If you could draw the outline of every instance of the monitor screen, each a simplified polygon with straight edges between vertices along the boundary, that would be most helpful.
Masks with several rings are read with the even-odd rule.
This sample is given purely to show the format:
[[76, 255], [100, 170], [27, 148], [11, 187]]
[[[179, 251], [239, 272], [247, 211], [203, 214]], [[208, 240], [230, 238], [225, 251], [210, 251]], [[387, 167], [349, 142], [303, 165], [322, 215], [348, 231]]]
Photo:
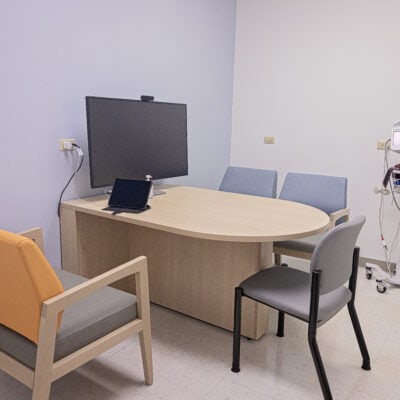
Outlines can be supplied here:
[[153, 179], [161, 179], [187, 175], [188, 171], [187, 126], [187, 119], [186, 104], [182, 104], [97, 97], [86, 97], [86, 105], [91, 188], [105, 187], [113, 185], [116, 178], [144, 180], [147, 175], [151, 175]]

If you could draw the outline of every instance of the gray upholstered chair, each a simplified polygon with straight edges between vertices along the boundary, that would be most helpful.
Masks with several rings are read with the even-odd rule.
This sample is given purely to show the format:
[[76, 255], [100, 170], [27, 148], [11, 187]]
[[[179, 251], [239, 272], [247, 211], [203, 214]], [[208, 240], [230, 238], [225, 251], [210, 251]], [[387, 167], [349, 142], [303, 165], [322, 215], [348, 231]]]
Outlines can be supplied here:
[[[312, 174], [296, 173], [288, 173], [283, 184], [279, 197], [280, 199], [294, 201], [315, 207], [327, 213], [330, 217], [330, 224], [329, 229], [349, 219], [349, 209], [347, 208], [347, 178]], [[323, 234], [319, 234], [306, 238], [277, 242], [274, 243], [273, 250], [275, 257], [275, 264], [281, 265], [281, 255], [290, 256], [310, 260], [314, 249]]]
[[313, 253], [310, 265], [310, 273], [285, 266], [276, 266], [262, 270], [243, 281], [235, 290], [235, 298], [233, 352], [232, 372], [240, 372], [240, 340], [241, 318], [241, 301], [244, 296], [279, 310], [277, 336], [284, 337], [284, 314], [290, 315], [308, 323], [308, 341], [323, 394], [325, 399], [332, 399], [331, 393], [316, 339], [318, 328], [330, 319], [340, 310], [347, 305], [363, 359], [362, 368], [370, 371], [370, 362], [369, 355], [354, 305], [359, 255], [359, 250], [355, 245], [360, 231], [365, 222], [365, 216], [360, 216], [349, 222], [344, 223], [337, 226], [323, 236]]
[[260, 196], [267, 197], [276, 198], [277, 192], [277, 171], [269, 170], [229, 166], [227, 169], [220, 185], [219, 190], [221, 191]]
[[[145, 257], [138, 257], [89, 280], [62, 270], [53, 270], [39, 247], [43, 242], [40, 228], [24, 233], [27, 237], [0, 230], [0, 369], [4, 371], [32, 389], [32, 400], [48, 400], [50, 393], [51, 383], [132, 335], [139, 334], [145, 379], [148, 385], [152, 384], [153, 377], [149, 298], [147, 272], [147, 262]], [[107, 286], [117, 280], [135, 275], [136, 296]]]

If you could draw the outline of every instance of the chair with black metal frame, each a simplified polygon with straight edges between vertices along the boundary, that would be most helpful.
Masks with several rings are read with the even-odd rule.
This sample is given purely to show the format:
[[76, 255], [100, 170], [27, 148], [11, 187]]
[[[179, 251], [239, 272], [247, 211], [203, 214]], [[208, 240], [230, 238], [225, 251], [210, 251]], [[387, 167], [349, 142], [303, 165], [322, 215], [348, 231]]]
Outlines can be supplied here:
[[317, 342], [317, 328], [329, 320], [347, 304], [348, 309], [362, 357], [362, 369], [371, 370], [369, 355], [354, 304], [355, 298], [359, 257], [359, 248], [355, 246], [360, 231], [365, 222], [365, 216], [360, 216], [352, 220], [339, 225], [326, 233], [314, 250], [310, 265], [310, 273], [288, 267], [276, 266], [262, 270], [251, 276], [241, 283], [235, 290], [235, 301], [232, 372], [240, 372], [241, 301], [244, 296], [273, 308], [279, 311], [277, 336], [284, 337], [284, 314], [290, 315], [308, 323], [308, 342], [323, 394], [325, 400], [333, 399]]

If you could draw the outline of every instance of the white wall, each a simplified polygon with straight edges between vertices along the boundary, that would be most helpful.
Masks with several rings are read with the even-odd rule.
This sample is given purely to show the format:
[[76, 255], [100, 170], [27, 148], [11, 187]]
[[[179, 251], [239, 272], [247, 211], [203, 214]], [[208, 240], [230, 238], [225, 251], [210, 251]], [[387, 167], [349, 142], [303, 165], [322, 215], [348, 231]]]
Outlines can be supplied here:
[[[384, 259], [379, 239], [378, 216], [379, 197], [371, 190], [382, 181], [383, 151], [376, 151], [377, 140], [389, 138], [393, 122], [400, 119], [400, 54], [398, 50], [400, 34], [400, 3], [396, 0], [338, 0], [334, 1], [322, 0], [237, 0], [237, 11], [232, 135], [231, 144], [231, 164], [279, 170], [279, 187], [287, 171], [294, 171], [349, 177], [348, 204], [354, 216], [361, 213], [367, 215], [367, 223], [360, 238], [361, 253], [365, 257]], [[399, 214], [388, 202], [385, 224], [388, 241], [393, 238], [393, 230], [399, 219]], [[276, 145], [263, 145], [263, 136], [276, 136]], [[392, 164], [400, 162], [400, 155], [391, 154]]]
[[[0, 105], [1, 113], [0, 124], [1, 146], [0, 169], [1, 194], [0, 199], [0, 227], [14, 232], [40, 225], [44, 228], [46, 252], [53, 265], [59, 265], [59, 222], [56, 214], [58, 197], [77, 162], [71, 155], [58, 152], [58, 138], [73, 137], [83, 148], [87, 149], [85, 105], [85, 95], [92, 95], [139, 99], [141, 94], [154, 95], [156, 100], [188, 103], [189, 177], [176, 179], [176, 182], [216, 188], [229, 161], [231, 122], [235, 12], [236, 0], [119, 0], [41, 1], [15, 0], [2, 3], [0, 18]], [[65, 199], [91, 194], [87, 158], [84, 167], [65, 195]]]

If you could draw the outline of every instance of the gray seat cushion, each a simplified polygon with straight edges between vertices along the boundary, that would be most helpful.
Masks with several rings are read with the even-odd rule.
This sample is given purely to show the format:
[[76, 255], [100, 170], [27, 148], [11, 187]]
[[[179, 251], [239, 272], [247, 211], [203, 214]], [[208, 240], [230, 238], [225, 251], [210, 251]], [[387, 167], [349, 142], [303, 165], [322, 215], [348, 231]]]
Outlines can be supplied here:
[[[261, 271], [242, 282], [240, 286], [243, 290], [246, 296], [305, 321], [309, 320], [311, 288], [311, 279], [310, 274], [293, 268], [285, 267], [272, 267]], [[332, 317], [345, 305], [351, 300], [351, 293], [349, 289], [345, 287], [341, 287], [325, 295], [321, 295], [319, 304], [318, 321], [319, 325], [321, 325]]]
[[[60, 329], [57, 335], [54, 361], [58, 360], [133, 320], [137, 317], [136, 296], [110, 287], [105, 287], [68, 308], [64, 312]], [[37, 347], [34, 343], [4, 326], [0, 324], [0, 349], [30, 367], [35, 368]], [[83, 277], [57, 269], [55, 271], [66, 290], [87, 280]]]
[[293, 240], [275, 242], [274, 247], [282, 248], [290, 250], [305, 252], [309, 253], [313, 253], [316, 246], [320, 241], [323, 236], [323, 233], [315, 235], [309, 237]]

